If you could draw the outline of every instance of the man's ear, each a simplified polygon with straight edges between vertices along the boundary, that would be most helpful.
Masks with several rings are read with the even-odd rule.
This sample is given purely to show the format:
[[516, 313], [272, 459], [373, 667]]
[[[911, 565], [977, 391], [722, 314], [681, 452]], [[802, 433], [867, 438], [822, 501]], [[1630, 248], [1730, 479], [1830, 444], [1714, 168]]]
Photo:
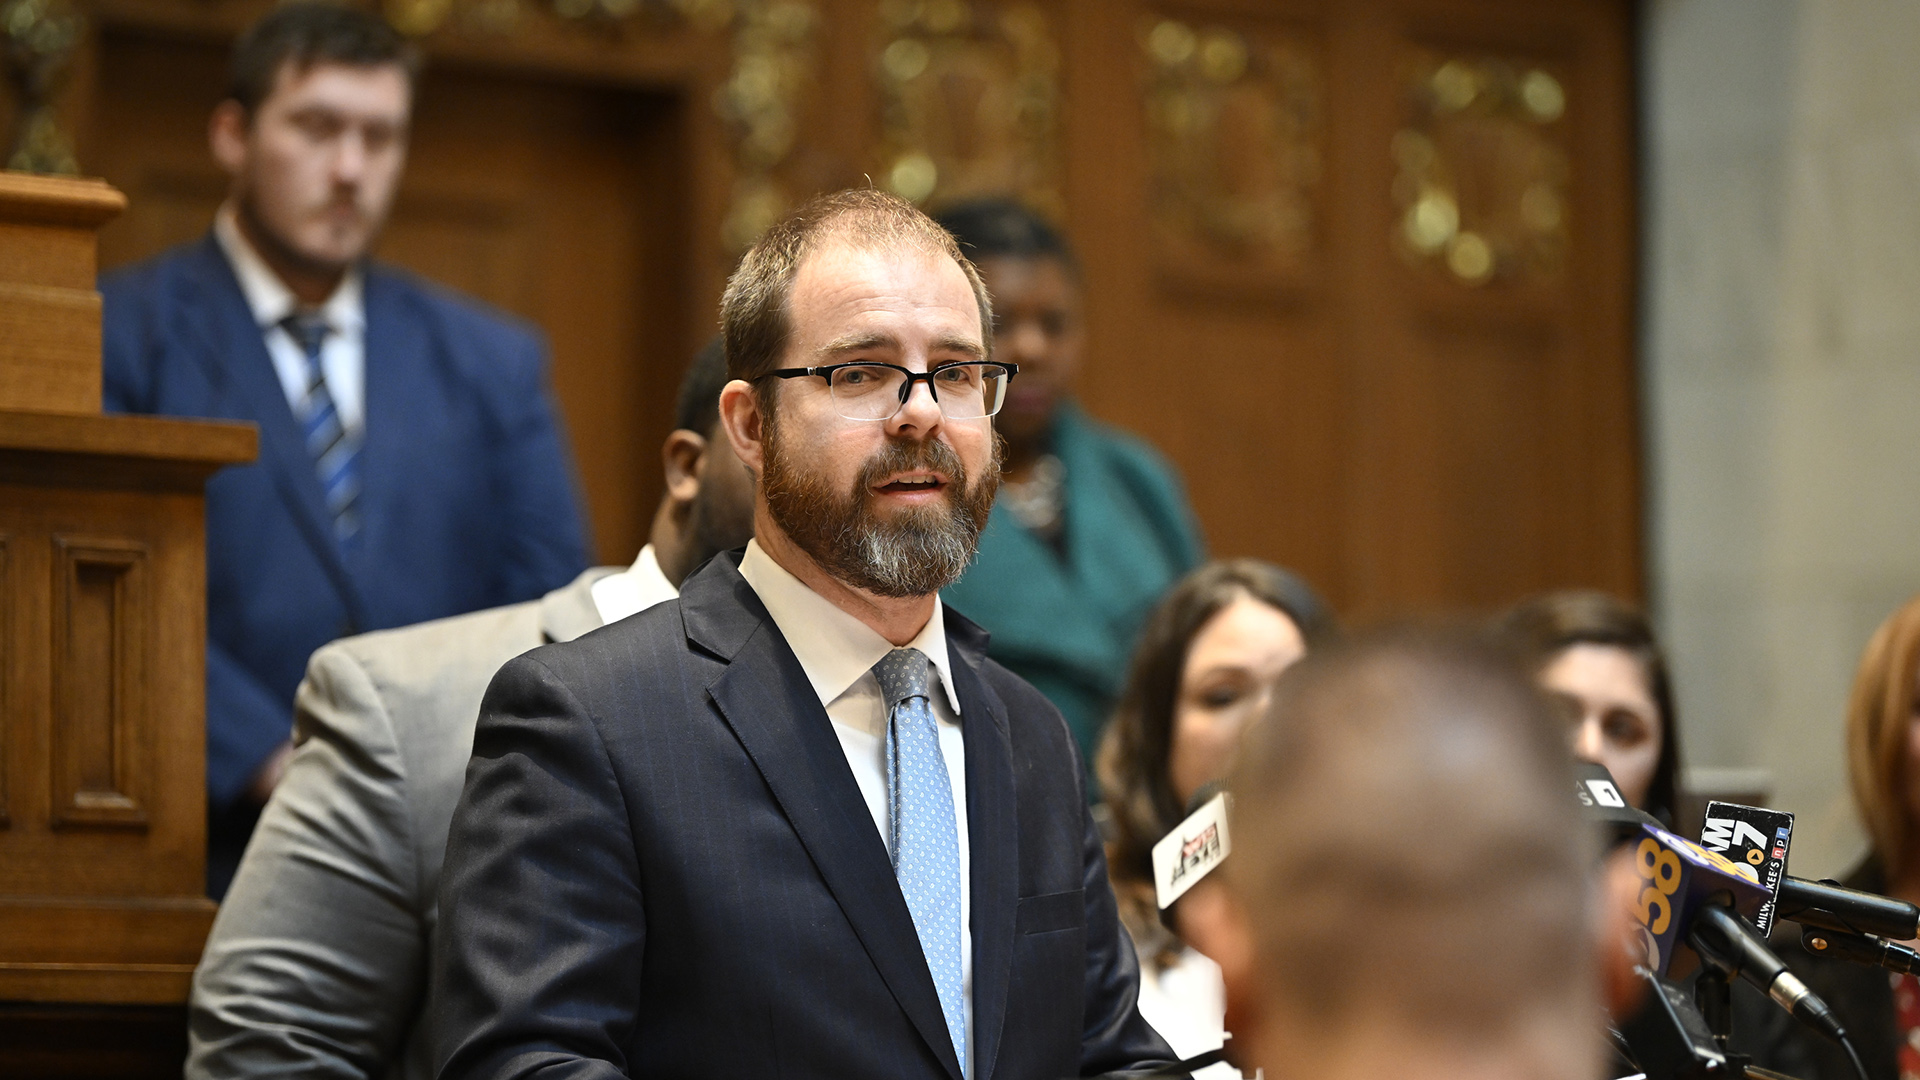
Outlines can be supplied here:
[[249, 116], [238, 101], [227, 99], [219, 103], [210, 115], [208, 133], [210, 150], [215, 160], [230, 177], [236, 177], [244, 169], [248, 155]]
[[756, 478], [761, 475], [764, 459], [763, 439], [764, 435], [764, 420], [754, 388], [745, 380], [732, 380], [723, 387], [719, 400], [721, 422], [728, 440], [736, 455]]
[[668, 499], [679, 504], [690, 504], [697, 497], [701, 481], [701, 471], [707, 448], [707, 440], [699, 433], [686, 429], [674, 429], [667, 437], [662, 448], [663, 469]]

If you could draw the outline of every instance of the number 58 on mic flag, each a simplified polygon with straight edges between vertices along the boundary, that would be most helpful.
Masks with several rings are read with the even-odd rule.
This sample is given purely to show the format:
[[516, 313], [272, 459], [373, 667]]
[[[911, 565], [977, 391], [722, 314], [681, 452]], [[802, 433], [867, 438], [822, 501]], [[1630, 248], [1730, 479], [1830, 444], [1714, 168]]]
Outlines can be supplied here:
[[1646, 825], [1638, 843], [1631, 851], [1642, 885], [1634, 909], [1639, 920], [1647, 966], [1659, 974], [1666, 974], [1676, 949], [1700, 906], [1724, 901], [1739, 914], [1751, 920], [1768, 896], [1767, 890], [1741, 873], [1728, 859], [1656, 826]]

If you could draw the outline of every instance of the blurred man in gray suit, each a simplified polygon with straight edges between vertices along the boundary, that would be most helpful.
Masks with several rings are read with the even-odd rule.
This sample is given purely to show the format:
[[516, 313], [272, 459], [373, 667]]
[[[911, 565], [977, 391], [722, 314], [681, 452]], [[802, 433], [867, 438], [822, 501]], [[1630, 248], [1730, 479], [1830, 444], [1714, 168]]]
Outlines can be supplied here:
[[187, 1077], [429, 1077], [426, 982], [442, 854], [470, 754], [481, 698], [495, 671], [509, 659], [548, 642], [567, 641], [675, 596], [680, 582], [712, 554], [745, 544], [752, 536], [752, 480], [718, 425], [718, 397], [728, 378], [722, 349], [716, 340], [695, 361], [681, 386], [676, 429], [662, 447], [667, 488], [647, 543], [630, 569], [596, 568], [536, 601], [340, 640], [315, 652], [296, 699], [294, 757], [266, 809], [220, 912], [193, 983]]

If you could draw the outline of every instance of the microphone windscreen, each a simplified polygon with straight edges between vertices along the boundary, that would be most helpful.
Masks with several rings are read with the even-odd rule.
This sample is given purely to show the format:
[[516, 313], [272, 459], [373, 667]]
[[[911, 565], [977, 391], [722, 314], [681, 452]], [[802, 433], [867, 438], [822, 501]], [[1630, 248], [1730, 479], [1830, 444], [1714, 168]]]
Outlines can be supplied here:
[[1581, 760], [1574, 763], [1575, 778], [1574, 794], [1584, 817], [1600, 829], [1608, 848], [1639, 837], [1642, 825], [1660, 825], [1658, 820], [1630, 805], [1621, 793], [1609, 771], [1598, 763]]
[[1633, 851], [1634, 864], [1643, 884], [1635, 903], [1647, 968], [1665, 976], [1699, 909], [1711, 903], [1723, 903], [1750, 921], [1770, 894], [1763, 886], [1745, 876], [1732, 862], [1658, 826], [1643, 825], [1640, 839]]

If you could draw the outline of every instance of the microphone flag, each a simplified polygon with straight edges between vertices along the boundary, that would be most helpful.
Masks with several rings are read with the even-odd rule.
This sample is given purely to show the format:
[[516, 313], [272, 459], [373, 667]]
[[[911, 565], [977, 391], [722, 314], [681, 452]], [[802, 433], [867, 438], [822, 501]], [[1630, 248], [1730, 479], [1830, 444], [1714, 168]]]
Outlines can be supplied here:
[[1657, 826], [1644, 824], [1633, 858], [1643, 886], [1636, 903], [1646, 966], [1658, 974], [1666, 975], [1678, 945], [1682, 944], [1698, 910], [1707, 904], [1724, 903], [1750, 921], [1770, 895], [1766, 888], [1745, 875], [1729, 860]]
[[1744, 876], [1749, 876], [1767, 889], [1769, 894], [1752, 921], [1763, 937], [1770, 933], [1775, 916], [1780, 886], [1786, 872], [1794, 815], [1787, 812], [1710, 800], [1706, 810], [1700, 846], [1726, 857]]

